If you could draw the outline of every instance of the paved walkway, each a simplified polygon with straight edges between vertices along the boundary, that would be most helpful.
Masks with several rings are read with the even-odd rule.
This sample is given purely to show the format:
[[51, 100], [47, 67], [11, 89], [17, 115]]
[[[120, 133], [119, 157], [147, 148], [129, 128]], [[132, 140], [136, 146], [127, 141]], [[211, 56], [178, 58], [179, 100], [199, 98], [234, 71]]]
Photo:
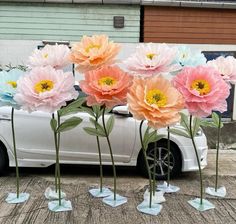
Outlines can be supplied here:
[[[194, 198], [199, 194], [199, 189], [198, 175], [196, 172], [186, 173], [177, 179], [172, 181], [173, 184], [180, 186], [181, 191], [175, 194], [170, 195], [166, 195], [166, 203], [163, 204], [163, 209], [160, 215], [155, 217], [142, 214], [137, 212], [136, 207], [142, 200], [143, 193], [148, 183], [147, 180], [139, 176], [133, 168], [118, 168], [118, 192], [128, 198], [128, 203], [115, 209], [102, 204], [101, 199], [92, 198], [88, 193], [88, 188], [98, 183], [98, 167], [92, 168], [77, 166], [62, 167], [62, 187], [72, 202], [73, 208], [73, 212], [52, 213], [47, 208], [48, 201], [44, 198], [43, 193], [47, 186], [53, 186], [53, 168], [41, 170], [42, 169], [21, 169], [21, 190], [31, 194], [31, 198], [27, 203], [15, 205], [7, 204], [5, 201], [7, 191], [14, 191], [15, 187], [14, 171], [8, 176], [0, 178], [0, 223], [3, 224], [90, 224], [153, 224], [157, 223], [164, 224], [203, 224], [207, 223], [212, 224], [219, 223], [236, 224], [236, 154], [235, 152], [221, 154], [220, 162], [221, 166], [219, 183], [226, 186], [228, 194], [226, 198], [222, 199], [217, 199], [213, 197], [207, 197], [211, 202], [215, 204], [216, 209], [200, 213], [188, 205], [187, 201]], [[204, 171], [204, 182], [205, 186], [213, 186], [214, 180], [214, 152], [209, 152], [209, 165]], [[111, 169], [105, 169], [105, 184], [112, 187]]]

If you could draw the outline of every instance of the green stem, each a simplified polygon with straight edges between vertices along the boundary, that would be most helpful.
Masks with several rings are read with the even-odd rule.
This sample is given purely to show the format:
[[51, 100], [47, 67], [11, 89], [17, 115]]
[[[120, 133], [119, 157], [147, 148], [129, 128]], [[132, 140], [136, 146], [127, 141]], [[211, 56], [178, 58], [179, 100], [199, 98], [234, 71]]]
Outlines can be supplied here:
[[107, 141], [109, 147], [110, 153], [112, 164], [113, 171], [114, 181], [114, 200], [116, 200], [116, 169], [113, 156], [112, 150], [108, 134], [106, 129], [105, 122], [105, 109], [106, 109], [104, 105], [102, 115], [102, 120], [103, 126], [105, 133]]
[[[54, 140], [56, 152], [56, 161], [57, 177], [57, 186], [59, 193], [59, 206], [61, 206], [61, 188], [60, 175], [60, 171], [59, 156], [59, 145], [57, 133], [58, 132], [54, 131]], [[54, 119], [54, 114], [52, 114], [52, 118]]]
[[142, 126], [144, 121], [142, 120], [140, 124], [139, 131], [141, 144], [143, 153], [146, 166], [147, 172], [148, 172], [149, 182], [150, 199], [149, 204], [149, 208], [151, 208], [152, 204], [152, 181], [151, 174], [147, 158], [146, 151], [144, 147], [142, 135]]
[[156, 156], [157, 158], [156, 152], [157, 144], [155, 140], [154, 145], [154, 161], [153, 176], [153, 196], [155, 196], [156, 189], [155, 191], [156, 187], [156, 176], [155, 178], [156, 172]]
[[197, 160], [199, 170], [200, 182], [200, 203], [202, 206], [203, 202], [203, 182], [202, 177], [201, 166], [200, 161], [197, 150], [196, 145], [194, 139], [192, 128], [192, 115], [190, 115], [190, 135], [192, 142], [195, 152]]
[[[100, 174], [100, 191], [102, 194], [103, 182], [103, 171], [102, 162], [101, 151], [99, 138], [97, 135], [96, 138], [98, 149], [99, 158]], [[96, 114], [96, 124], [98, 121], [98, 117]], [[97, 125], [95, 125], [96, 130], [97, 129]]]
[[216, 161], [216, 175], [215, 186], [215, 190], [217, 193], [218, 185], [218, 175], [219, 165], [218, 167], [219, 159], [219, 145], [220, 141], [221, 127], [221, 114], [219, 114], [219, 123], [218, 127], [217, 140], [217, 146]]
[[19, 171], [17, 158], [16, 145], [15, 137], [14, 124], [14, 109], [12, 106], [11, 116], [11, 120], [12, 134], [13, 144], [14, 156], [15, 160], [16, 174], [16, 180], [17, 194], [17, 198], [19, 198]]
[[168, 151], [168, 166], [167, 181], [167, 185], [169, 188], [170, 180], [170, 134], [169, 125], [167, 128], [168, 137], [167, 135], [168, 139], [167, 145]]

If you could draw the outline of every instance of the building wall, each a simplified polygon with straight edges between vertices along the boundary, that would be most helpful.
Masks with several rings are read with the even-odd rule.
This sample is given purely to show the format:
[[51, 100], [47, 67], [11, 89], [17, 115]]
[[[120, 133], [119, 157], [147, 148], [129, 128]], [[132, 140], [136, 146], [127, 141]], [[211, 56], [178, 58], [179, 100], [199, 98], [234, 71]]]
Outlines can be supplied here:
[[205, 44], [236, 44], [236, 9], [222, 9], [200, 8], [169, 7], [144, 6], [144, 27], [143, 32], [144, 42], [155, 42], [178, 43]]
[[[84, 35], [101, 34], [103, 33], [109, 35], [110, 38], [118, 42], [127, 42], [125, 43], [139, 42], [140, 24], [140, 5], [107, 5], [85, 4], [53, 4], [43, 3], [45, 4], [37, 3], [0, 3], [0, 39], [7, 40], [61, 40], [78, 41]], [[125, 27], [118, 29], [113, 27], [113, 16], [125, 16]]]

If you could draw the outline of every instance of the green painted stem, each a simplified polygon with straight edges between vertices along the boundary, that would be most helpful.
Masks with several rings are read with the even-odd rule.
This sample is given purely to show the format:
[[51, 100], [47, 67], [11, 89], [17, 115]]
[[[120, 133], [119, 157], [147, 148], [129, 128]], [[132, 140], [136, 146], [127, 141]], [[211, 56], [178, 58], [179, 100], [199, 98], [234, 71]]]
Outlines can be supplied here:
[[218, 175], [219, 165], [218, 167], [219, 159], [219, 145], [220, 141], [221, 127], [221, 114], [219, 114], [219, 123], [218, 127], [217, 140], [217, 146], [216, 161], [216, 175], [215, 186], [215, 190], [217, 193], [218, 185]]
[[141, 144], [143, 153], [146, 166], [147, 172], [148, 172], [149, 182], [150, 199], [149, 204], [149, 208], [151, 208], [152, 204], [152, 181], [151, 174], [148, 162], [146, 153], [143, 142], [142, 133], [142, 126], [144, 121], [142, 120], [140, 124], [139, 131]]
[[[56, 152], [56, 161], [57, 177], [57, 187], [59, 194], [59, 206], [61, 206], [61, 188], [60, 175], [60, 171], [59, 156], [59, 145], [57, 133], [58, 132], [54, 131], [54, 140]], [[52, 118], [54, 119], [54, 114], [52, 114]]]
[[114, 161], [113, 154], [109, 138], [106, 128], [105, 121], [105, 109], [106, 109], [104, 105], [102, 115], [102, 120], [103, 126], [105, 133], [107, 141], [109, 147], [110, 153], [112, 164], [113, 171], [114, 181], [114, 200], [116, 200], [116, 169]]
[[202, 206], [203, 202], [203, 182], [202, 177], [201, 166], [200, 161], [197, 150], [196, 145], [194, 139], [192, 128], [192, 115], [190, 115], [190, 136], [192, 141], [192, 145], [193, 144], [196, 156], [199, 170], [200, 182], [200, 203]]
[[156, 160], [157, 154], [156, 156], [156, 151], [157, 145], [155, 140], [154, 147], [154, 160], [153, 175], [153, 196], [155, 196], [156, 189], [155, 191], [156, 187], [156, 176], [155, 178], [156, 172]]
[[168, 166], [167, 181], [167, 185], [169, 188], [170, 180], [170, 130], [168, 125], [167, 129], [168, 137], [167, 135], [168, 139], [167, 143], [168, 153]]
[[[103, 171], [102, 162], [101, 151], [99, 138], [100, 137], [96, 136], [97, 145], [98, 149], [99, 158], [100, 174], [100, 191], [102, 194], [103, 182]], [[98, 121], [98, 117], [96, 114], [96, 124]], [[97, 125], [95, 125], [96, 130], [97, 129]]]
[[11, 120], [12, 134], [13, 144], [14, 156], [15, 160], [16, 174], [16, 182], [17, 194], [17, 198], [19, 198], [19, 171], [17, 158], [16, 145], [15, 137], [14, 124], [14, 109], [12, 106], [11, 116]]

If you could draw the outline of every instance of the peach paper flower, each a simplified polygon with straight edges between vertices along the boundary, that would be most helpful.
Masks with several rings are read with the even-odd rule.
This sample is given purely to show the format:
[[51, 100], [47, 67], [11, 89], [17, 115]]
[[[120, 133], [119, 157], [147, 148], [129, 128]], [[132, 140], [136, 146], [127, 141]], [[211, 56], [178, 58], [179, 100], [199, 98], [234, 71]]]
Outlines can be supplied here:
[[94, 35], [90, 37], [84, 35], [81, 41], [82, 42], [75, 43], [72, 48], [72, 52], [70, 56], [70, 61], [76, 64], [77, 64], [76, 70], [82, 73], [95, 69], [96, 69], [104, 65], [110, 65], [114, 63], [115, 61], [114, 59], [117, 55], [119, 53], [120, 47], [118, 44], [114, 43], [108, 40], [110, 39], [105, 35]]
[[116, 105], [126, 104], [126, 97], [128, 89], [131, 84], [131, 78], [129, 74], [123, 71], [117, 66], [104, 66], [99, 69], [90, 71], [85, 74], [85, 80], [80, 81], [80, 86], [84, 93], [88, 95], [87, 99], [87, 103], [89, 106], [96, 105], [105, 105], [110, 108]]
[[33, 53], [29, 58], [28, 66], [31, 68], [43, 66], [47, 66], [49, 65], [55, 68], [56, 69], [61, 69], [66, 66], [70, 63], [69, 58], [70, 50], [67, 45], [61, 45], [63, 44], [57, 45], [58, 44], [54, 45], [46, 45], [44, 48], [40, 49], [36, 49]]
[[160, 76], [154, 76], [148, 79], [141, 78], [135, 77], [133, 83], [127, 96], [127, 100], [130, 111], [136, 119], [141, 120], [148, 120], [148, 126], [155, 128], [160, 128], [172, 125], [178, 122], [180, 119], [179, 111], [183, 109], [184, 105], [184, 101], [182, 95], [171, 85], [170, 81], [164, 79], [161, 74]]
[[236, 84], [236, 60], [233, 56], [229, 56], [225, 57], [221, 56], [213, 60], [207, 62], [208, 65], [213, 67], [220, 73], [224, 80], [232, 84]]
[[177, 49], [169, 47], [166, 43], [160, 44], [148, 43], [146, 44], [139, 44], [136, 49], [136, 52], [132, 55], [125, 61], [124, 62], [128, 69], [138, 75], [147, 76], [147, 77], [161, 73], [166, 72], [172, 72], [181, 69], [181, 66], [175, 61], [176, 57]]
[[66, 105], [66, 101], [69, 101], [78, 97], [78, 92], [74, 90], [74, 85], [75, 81], [72, 73], [70, 72], [65, 73], [61, 70], [56, 70], [50, 66], [44, 67], [38, 67], [34, 68], [27, 74], [19, 79], [17, 83], [17, 92], [15, 95], [14, 99], [20, 106], [21, 104], [23, 109], [29, 112], [38, 111], [36, 110], [53, 113], [62, 107]]
[[185, 99], [185, 103], [187, 108], [192, 115], [200, 117], [206, 117], [210, 115], [213, 110], [223, 112], [227, 110], [227, 104], [226, 99], [229, 95], [229, 86], [223, 79], [218, 71], [213, 68], [209, 66], [198, 66], [196, 67], [185, 67], [181, 72], [177, 74], [172, 81], [174, 85], [179, 91]]

